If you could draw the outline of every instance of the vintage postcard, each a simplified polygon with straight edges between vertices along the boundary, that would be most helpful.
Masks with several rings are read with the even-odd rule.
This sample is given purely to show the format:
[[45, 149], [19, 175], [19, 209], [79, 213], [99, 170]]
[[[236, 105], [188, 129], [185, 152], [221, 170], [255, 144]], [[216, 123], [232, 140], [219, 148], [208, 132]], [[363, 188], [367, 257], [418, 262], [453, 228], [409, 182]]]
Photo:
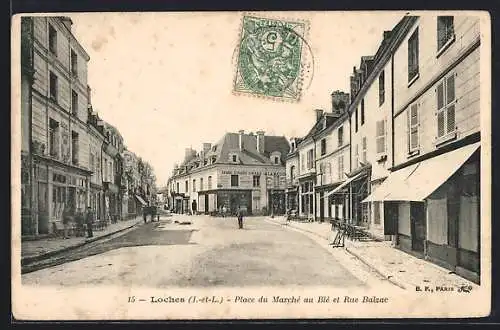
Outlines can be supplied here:
[[369, 12], [316, 11], [284, 12], [43, 13], [12, 17], [12, 311], [17, 320], [162, 320], [237, 319], [448, 318], [489, 316], [491, 305], [491, 23], [488, 13], [476, 11]]

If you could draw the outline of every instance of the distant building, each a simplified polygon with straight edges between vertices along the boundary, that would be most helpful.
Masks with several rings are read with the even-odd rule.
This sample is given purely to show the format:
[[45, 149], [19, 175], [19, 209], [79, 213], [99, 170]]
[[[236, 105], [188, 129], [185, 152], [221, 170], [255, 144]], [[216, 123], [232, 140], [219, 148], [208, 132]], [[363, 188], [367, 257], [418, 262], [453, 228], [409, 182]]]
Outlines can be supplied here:
[[281, 214], [285, 212], [285, 157], [289, 151], [289, 145], [287, 139], [282, 136], [267, 136], [261, 130], [255, 134], [239, 131], [239, 133], [226, 133], [218, 143], [204, 143], [200, 153], [187, 147], [184, 160], [175, 168], [172, 176], [169, 180], [170, 206], [176, 213], [187, 213], [192, 212], [208, 214], [218, 212], [224, 205], [229, 212], [235, 213], [239, 209], [243, 209], [249, 214]]

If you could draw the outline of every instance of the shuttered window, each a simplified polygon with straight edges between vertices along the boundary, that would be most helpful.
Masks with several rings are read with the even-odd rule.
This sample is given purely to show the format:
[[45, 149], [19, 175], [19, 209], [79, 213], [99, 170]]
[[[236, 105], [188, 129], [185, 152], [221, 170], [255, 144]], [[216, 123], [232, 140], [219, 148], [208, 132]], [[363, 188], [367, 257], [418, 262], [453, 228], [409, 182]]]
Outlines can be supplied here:
[[454, 132], [456, 128], [455, 117], [455, 103], [456, 99], [455, 92], [455, 87], [454, 74], [451, 74], [440, 82], [436, 88], [437, 98], [437, 137], [439, 138]]
[[376, 149], [377, 153], [384, 153], [386, 150], [386, 124], [385, 120], [381, 120], [376, 122]]
[[419, 146], [419, 123], [418, 108], [418, 104], [412, 104], [408, 112], [408, 148], [409, 152], [413, 151], [418, 150]]

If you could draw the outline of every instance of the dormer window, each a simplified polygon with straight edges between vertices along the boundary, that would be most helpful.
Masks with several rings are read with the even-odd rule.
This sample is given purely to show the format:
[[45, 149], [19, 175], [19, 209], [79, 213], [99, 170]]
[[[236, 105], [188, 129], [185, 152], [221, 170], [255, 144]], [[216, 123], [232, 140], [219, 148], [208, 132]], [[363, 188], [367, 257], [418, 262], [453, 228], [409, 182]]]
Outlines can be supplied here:
[[279, 160], [280, 160], [278, 156], [274, 156], [273, 159], [274, 157], [274, 164], [279, 164]]
[[239, 158], [237, 154], [231, 154], [230, 153], [229, 158], [232, 163], [236, 163], [240, 160], [237, 158]]
[[326, 129], [327, 123], [326, 117], [324, 117], [323, 120], [323, 124], [322, 127], [323, 125], [322, 129]]

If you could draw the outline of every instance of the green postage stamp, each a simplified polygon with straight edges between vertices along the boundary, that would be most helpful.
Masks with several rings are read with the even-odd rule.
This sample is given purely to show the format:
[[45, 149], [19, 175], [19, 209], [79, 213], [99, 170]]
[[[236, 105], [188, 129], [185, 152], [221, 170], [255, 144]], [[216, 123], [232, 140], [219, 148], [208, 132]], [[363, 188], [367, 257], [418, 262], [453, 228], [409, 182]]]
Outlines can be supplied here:
[[244, 16], [238, 50], [237, 67], [234, 83], [234, 92], [291, 101], [298, 101], [301, 93], [303, 62], [303, 51], [306, 46], [304, 36], [306, 29], [306, 23], [278, 20], [248, 16]]

